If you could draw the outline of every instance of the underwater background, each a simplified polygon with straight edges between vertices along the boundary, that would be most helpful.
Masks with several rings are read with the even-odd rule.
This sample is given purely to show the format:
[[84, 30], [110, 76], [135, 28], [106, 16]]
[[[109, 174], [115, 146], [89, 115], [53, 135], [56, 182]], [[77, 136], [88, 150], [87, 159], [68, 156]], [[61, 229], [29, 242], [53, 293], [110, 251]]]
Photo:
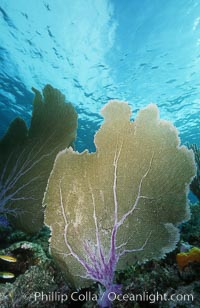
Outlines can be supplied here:
[[[91, 152], [95, 152], [94, 137], [103, 121], [100, 111], [109, 100], [116, 99], [129, 102], [133, 113], [133, 121], [138, 111], [153, 102], [157, 104], [161, 118], [172, 122], [178, 130], [181, 143], [185, 145], [195, 144], [196, 153], [195, 157], [199, 174], [200, 162], [200, 106], [200, 0], [194, 0], [84, 0], [28, 0], [0, 0], [0, 139], [4, 136], [12, 120], [18, 117], [23, 118], [29, 127], [31, 122], [34, 94], [32, 87], [40, 91], [48, 84], [60, 90], [73, 105], [78, 115], [78, 128], [74, 147], [79, 153], [87, 149]], [[6, 226], [0, 233], [0, 272], [0, 307], [48, 307], [49, 303], [33, 302], [28, 298], [26, 286], [31, 280], [36, 285], [30, 287], [33, 293], [36, 289], [37, 284], [50, 296], [52, 292], [71, 292], [48, 253], [49, 230], [44, 229], [37, 235], [28, 235]], [[174, 289], [180, 285], [179, 293], [184, 291], [189, 286], [187, 291], [200, 295], [199, 275], [200, 271], [200, 212], [198, 196], [189, 191], [189, 200], [193, 205], [192, 220], [180, 228], [182, 244], [164, 261], [148, 263], [139, 268], [135, 265], [124, 273], [119, 273], [118, 280], [122, 280], [129, 293], [134, 276], [138, 285], [135, 290], [140, 292], [146, 282], [146, 291], [153, 285], [165, 289], [165, 282]], [[193, 247], [197, 248], [194, 268], [187, 269], [186, 273], [176, 268], [176, 254], [187, 251]], [[168, 306], [161, 303], [144, 303], [137, 306], [116, 303], [116, 307], [162, 307], [198, 307], [200, 302], [193, 303]], [[51, 298], [51, 307], [73, 307], [74, 303], [62, 305]], [[96, 307], [93, 302], [81, 301], [74, 307]], [[15, 268], [15, 260], [5, 260], [1, 257], [9, 255], [11, 250], [14, 257], [18, 258], [18, 264]], [[22, 278], [27, 269], [39, 264], [42, 268], [37, 267]], [[7, 271], [14, 273], [18, 280], [12, 277], [3, 277]], [[27, 241], [27, 252], [23, 252], [22, 241]], [[24, 299], [17, 301], [18, 294], [25, 294]], [[15, 284], [15, 290], [12, 284], [5, 286], [11, 278]], [[54, 284], [50, 283], [54, 278]]]
[[103, 105], [110, 99], [116, 98], [122, 100], [128, 101], [134, 113], [151, 102], [155, 102], [159, 107], [162, 118], [172, 121], [179, 130], [182, 143], [195, 143], [200, 146], [200, 44], [200, 2], [196, 0], [152, 0], [133, 0], [117, 1], [99, 0], [91, 1], [71, 0], [45, 1], [40, 0], [30, 1], [20, 0], [16, 3], [11, 0], [0, 0], [0, 15], [0, 45], [1, 69], [0, 108], [1, 122], [0, 135], [4, 133], [11, 120], [17, 116], [22, 116], [29, 124], [32, 108], [33, 94], [30, 87], [41, 89], [48, 83], [62, 91], [68, 100], [74, 104], [79, 116], [79, 128], [77, 142], [77, 148], [80, 152], [86, 148], [94, 152], [93, 136], [102, 121], [99, 112]]

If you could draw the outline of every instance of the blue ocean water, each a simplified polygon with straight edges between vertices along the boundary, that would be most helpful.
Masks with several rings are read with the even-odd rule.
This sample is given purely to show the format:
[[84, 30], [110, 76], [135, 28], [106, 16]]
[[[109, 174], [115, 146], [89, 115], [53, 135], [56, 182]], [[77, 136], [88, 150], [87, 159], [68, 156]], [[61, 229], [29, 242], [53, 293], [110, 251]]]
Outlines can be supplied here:
[[138, 110], [151, 102], [157, 103], [162, 118], [172, 121], [179, 130], [182, 143], [195, 143], [200, 145], [200, 0], [123, 0], [73, 0], [28, 0], [0, 0], [0, 117], [1, 121], [0, 136], [4, 133], [10, 121], [17, 116], [21, 116], [29, 123], [32, 107], [33, 94], [30, 90], [32, 86], [41, 90], [45, 84], [49, 83], [63, 92], [68, 100], [74, 104], [79, 115], [79, 127], [76, 148], [80, 151], [85, 149], [94, 150], [93, 139], [94, 134], [102, 121], [99, 111], [108, 100], [115, 98], [128, 101], [132, 108], [134, 116]]

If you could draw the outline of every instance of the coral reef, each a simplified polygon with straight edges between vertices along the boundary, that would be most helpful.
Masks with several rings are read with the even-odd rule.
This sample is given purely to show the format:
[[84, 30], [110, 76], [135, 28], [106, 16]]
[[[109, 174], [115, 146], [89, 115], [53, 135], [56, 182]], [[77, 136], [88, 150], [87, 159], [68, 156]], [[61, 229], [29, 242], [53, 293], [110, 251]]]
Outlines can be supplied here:
[[105, 120], [95, 137], [96, 153], [83, 152], [78, 153], [70, 149], [60, 152], [57, 157], [49, 179], [44, 201], [47, 206], [45, 212], [45, 222], [52, 230], [51, 247], [51, 253], [69, 281], [77, 287], [85, 287], [95, 281], [101, 284], [99, 303], [101, 307], [111, 306], [108, 296], [109, 291], [119, 294], [123, 291], [121, 285], [116, 283], [114, 275], [116, 270], [124, 270], [128, 264], [132, 264], [137, 260], [142, 263], [148, 260], [161, 258], [174, 249], [179, 238], [179, 232], [176, 225], [189, 219], [189, 208], [187, 204], [187, 198], [188, 186], [196, 171], [193, 153], [184, 146], [180, 146], [180, 142], [175, 127], [170, 123], [159, 119], [157, 105], [150, 105], [139, 112], [134, 122], [130, 122], [131, 111], [126, 103], [112, 101], [101, 110]]
[[195, 262], [199, 262], [200, 264], [200, 248], [196, 247], [192, 247], [188, 252], [184, 252], [178, 253], [176, 257], [177, 263], [180, 269], [182, 269], [190, 263]]
[[[17, 258], [17, 262], [12, 268], [12, 272], [15, 273], [15, 277], [12, 282], [0, 283], [0, 306], [5, 308], [16, 307], [29, 307], [33, 308], [40, 307], [50, 307], [51, 304], [40, 297], [36, 297], [36, 294], [51, 294], [51, 292], [62, 292], [68, 294], [69, 290], [62, 277], [61, 273], [57, 272], [55, 266], [50, 258], [46, 254], [41, 245], [32, 242], [23, 241], [14, 244], [5, 249], [0, 251], [1, 255], [7, 253], [11, 254]], [[60, 307], [60, 301], [56, 305], [51, 307]]]
[[[187, 275], [180, 275], [178, 267], [174, 263], [176, 255], [177, 254], [171, 253], [163, 260], [146, 262], [148, 263], [142, 265], [134, 264], [125, 271], [117, 273], [117, 279], [123, 282], [124, 288], [123, 290], [125, 294], [133, 294], [135, 297], [139, 295], [137, 300], [133, 301], [126, 301], [120, 302], [116, 300], [114, 303], [114, 307], [124, 307], [128, 308], [134, 307], [141, 308], [145, 307], [166, 308], [176, 307], [178, 308], [182, 307], [187, 308], [194, 307], [192, 308], [198, 307], [200, 303], [199, 292], [200, 285], [199, 276], [199, 270], [193, 263], [189, 269], [188, 267]], [[144, 295], [142, 299], [140, 295]]]
[[43, 215], [42, 200], [48, 178], [52, 168], [56, 156], [59, 151], [67, 147], [72, 145], [76, 136], [77, 122], [77, 114], [71, 103], [66, 102], [64, 95], [59, 90], [55, 89], [48, 84], [43, 90], [43, 96], [38, 90], [34, 89], [35, 97], [33, 103], [33, 109], [30, 127], [28, 130], [24, 121], [20, 118], [16, 118], [10, 125], [5, 135], [0, 141], [0, 215], [5, 215], [15, 227], [27, 232], [32, 233], [36, 232], [43, 226]]
[[[132, 294], [136, 296], [143, 293], [152, 295], [148, 300], [147, 296], [141, 300], [139, 296], [135, 301], [121, 301], [115, 300], [112, 307], [121, 308], [125, 307], [130, 308], [135, 307], [139, 308], [148, 307], [167, 308], [174, 307], [181, 308], [200, 307], [199, 287], [200, 289], [199, 272], [200, 269], [191, 264], [184, 274], [179, 275], [178, 269], [173, 263], [175, 260], [173, 255], [169, 255], [165, 260], [159, 261], [152, 261], [142, 265], [135, 264], [130, 267], [127, 267], [126, 271], [116, 272], [116, 278], [117, 282], [123, 283], [123, 292], [126, 294]], [[79, 307], [86, 308], [98, 308], [97, 302], [90, 299], [79, 301], [73, 301], [70, 299], [73, 292], [78, 292], [68, 287], [61, 274], [49, 257], [45, 256], [40, 246], [26, 242], [27, 250], [32, 257], [32, 263], [29, 262], [25, 272], [16, 277], [15, 281], [11, 283], [1, 283], [0, 288], [0, 305], [5, 308], [16, 307], [28, 307], [32, 308], [41, 307], [50, 307], [57, 308], [64, 307], [75, 308]], [[83, 295], [89, 292], [96, 295], [98, 290], [95, 285], [89, 289], [82, 289], [77, 293]], [[58, 296], [56, 299], [56, 294], [61, 296], [68, 295], [68, 299], [63, 303], [60, 302]], [[21, 248], [22, 243], [8, 248], [6, 252]], [[49, 295], [48, 299], [40, 297], [34, 297], [38, 292]], [[193, 294], [193, 300], [190, 298], [180, 301], [180, 296], [184, 297], [188, 294]], [[167, 294], [168, 300], [166, 301], [162, 300], [163, 294]], [[155, 295], [155, 302], [153, 302], [153, 295]], [[173, 295], [173, 299], [169, 300], [171, 295]], [[156, 299], [156, 294], [160, 295]], [[38, 262], [33, 262], [34, 259]], [[23, 248], [25, 254], [26, 250]], [[178, 297], [177, 301], [174, 299]]]
[[[57, 308], [66, 307], [73, 308], [98, 308], [97, 300], [92, 300], [85, 295], [89, 293], [93, 295], [98, 294], [98, 289], [96, 283], [89, 288], [77, 290], [70, 288], [59, 270], [55, 265], [48, 253], [48, 247], [47, 242], [49, 237], [49, 233], [45, 227], [38, 234], [33, 236], [17, 231], [13, 232], [12, 235], [7, 237], [6, 249], [0, 250], [0, 254], [4, 255], [8, 254], [13, 255], [18, 259], [18, 264], [11, 265], [10, 269], [15, 273], [15, 277], [12, 281], [4, 279], [0, 284], [0, 306], [5, 308], [16, 307], [44, 308], [48, 307]], [[146, 307], [169, 308], [174, 307], [195, 308], [200, 306], [200, 296], [199, 298], [200, 283], [199, 279], [200, 267], [199, 263], [191, 263], [180, 271], [175, 263], [177, 250], [167, 255], [165, 259], [158, 261], [150, 261], [140, 265], [136, 262], [129, 266], [127, 266], [125, 270], [116, 272], [116, 283], [123, 284], [123, 293], [135, 295], [135, 300], [113, 301], [113, 307], [118, 308], [128, 307], [142, 308]], [[75, 291], [75, 299], [80, 295], [86, 299], [75, 301], [70, 299]], [[167, 301], [162, 299], [165, 293], [167, 296]], [[186, 234], [187, 230], [182, 229]], [[65, 301], [61, 302], [62, 297]], [[152, 294], [149, 298], [146, 296]], [[0, 271], [2, 269], [0, 264]], [[143, 298], [140, 297], [145, 294]]]

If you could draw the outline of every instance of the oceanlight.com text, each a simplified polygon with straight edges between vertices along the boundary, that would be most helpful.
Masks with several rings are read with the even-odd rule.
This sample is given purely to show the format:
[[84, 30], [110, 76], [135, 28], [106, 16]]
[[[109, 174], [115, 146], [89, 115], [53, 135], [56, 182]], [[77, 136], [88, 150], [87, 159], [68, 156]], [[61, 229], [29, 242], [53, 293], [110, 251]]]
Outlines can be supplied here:
[[[165, 293], [161, 295], [158, 291], [155, 294], [144, 291], [144, 292], [140, 294], [130, 293], [118, 294], [114, 292], [108, 293], [108, 300], [111, 302], [117, 301], [120, 302], [148, 302], [152, 304], [158, 302], [166, 301], [179, 302], [193, 302], [194, 298], [193, 294], [170, 294], [170, 295]], [[43, 293], [45, 292], [34, 292], [34, 301], [55, 302], [66, 303], [68, 300], [73, 301], [92, 301], [97, 302], [99, 299], [96, 293], [93, 293], [89, 291], [85, 293], [75, 292], [70, 294], [55, 292]]]

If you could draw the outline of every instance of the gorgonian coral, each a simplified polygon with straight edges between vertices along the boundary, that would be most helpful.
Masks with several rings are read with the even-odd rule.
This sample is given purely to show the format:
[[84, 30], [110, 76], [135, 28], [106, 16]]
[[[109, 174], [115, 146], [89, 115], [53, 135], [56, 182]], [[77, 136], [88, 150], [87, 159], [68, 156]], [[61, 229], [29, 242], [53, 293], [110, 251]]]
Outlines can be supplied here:
[[168, 252], [174, 249], [179, 238], [179, 232], [176, 225], [189, 219], [189, 208], [187, 204], [187, 198], [188, 186], [195, 173], [195, 167], [193, 153], [184, 146], [180, 146], [176, 128], [171, 123], [159, 119], [157, 106], [152, 104], [139, 112], [134, 122], [130, 122], [131, 113], [128, 104], [116, 101], [112, 101], [101, 110], [105, 120], [95, 137], [96, 153], [85, 151], [81, 153], [75, 152], [72, 148], [64, 150], [58, 154], [49, 179], [44, 201], [46, 206], [45, 215], [45, 223], [51, 228], [52, 234], [50, 245], [53, 256], [66, 275], [69, 281], [77, 287], [84, 287], [95, 281], [102, 286], [99, 296], [99, 305], [103, 308], [111, 305], [108, 295], [112, 292], [121, 293], [121, 286], [115, 283], [115, 270], [120, 269], [125, 269], [127, 265], [137, 260], [141, 262], [151, 259], [162, 258]]
[[47, 84], [43, 91], [43, 96], [38, 90], [33, 89], [35, 96], [33, 104], [33, 111], [29, 130], [23, 119], [17, 118], [12, 122], [5, 135], [0, 142], [0, 214], [6, 216], [12, 223], [16, 227], [27, 232], [36, 232], [43, 226], [43, 214], [42, 201], [48, 178], [56, 156], [59, 151], [69, 146], [71, 146], [76, 136], [77, 122], [77, 114], [71, 103], [66, 102], [63, 93]]

